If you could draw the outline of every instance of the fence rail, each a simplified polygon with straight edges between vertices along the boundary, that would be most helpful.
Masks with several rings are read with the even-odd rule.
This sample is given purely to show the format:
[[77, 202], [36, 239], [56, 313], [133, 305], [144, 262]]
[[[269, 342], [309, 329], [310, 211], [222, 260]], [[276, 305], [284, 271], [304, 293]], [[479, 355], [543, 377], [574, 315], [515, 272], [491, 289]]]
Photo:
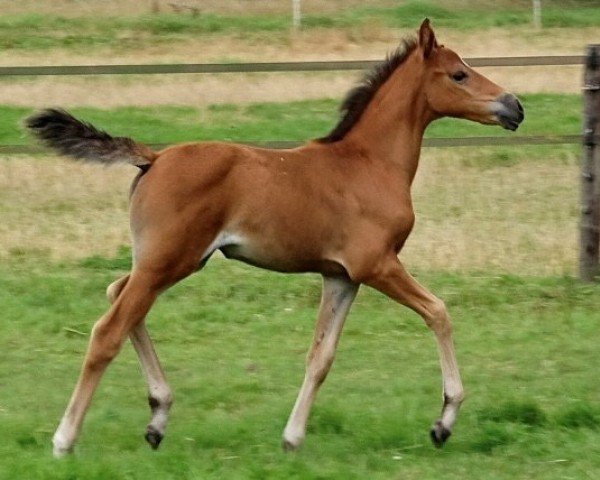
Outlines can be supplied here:
[[[112, 75], [133, 74], [137, 75], [156, 74], [199, 74], [232, 73], [257, 73], [339, 71], [348, 70], [363, 70], [371, 68], [381, 62], [374, 60], [357, 60], [355, 61], [325, 61], [291, 62], [244, 63], [170, 64], [106, 65], [72, 65], [50, 66], [8, 66], [0, 67], [0, 76], [91, 75]], [[464, 60], [473, 67], [510, 66], [516, 67], [531, 66], [556, 66], [583, 65], [586, 57], [582, 55], [572, 55], [570, 56], [533, 56], [499, 57], [472, 57]]]
[[[230, 73], [318, 72], [354, 70], [363, 70], [371, 68], [380, 62], [375, 60], [358, 60], [352, 61], [272, 62], [259, 63], [203, 64], [149, 64], [127, 65], [73, 65], [51, 66], [8, 66], [0, 67], [0, 76], [41, 76], [115, 75], [132, 74], [136, 75], [159, 74], [205, 74]], [[552, 136], [537, 135], [533, 136], [505, 137], [425, 138], [423, 147], [499, 146], [555, 144], [575, 144], [584, 142], [580, 135], [566, 135]], [[483, 67], [498, 66], [503, 67], [584, 65], [586, 59], [584, 55], [564, 55], [560, 56], [521, 56], [499, 57], [472, 57], [464, 60], [474, 67]], [[0, 145], [0, 153], [9, 154], [28, 154], [41, 153], [44, 149], [30, 145]], [[303, 143], [298, 141], [268, 141], [266, 142], [254, 142], [250, 144], [270, 148], [293, 148]], [[150, 145], [155, 148], [163, 148], [169, 144]]]
[[[596, 278], [600, 272], [599, 260], [600, 202], [600, 157], [597, 147], [600, 143], [600, 128], [598, 120], [598, 103], [600, 52], [600, 46], [589, 46], [588, 55], [508, 57], [481, 57], [465, 58], [466, 62], [474, 67], [509, 67], [586, 65], [586, 81], [584, 92], [586, 101], [585, 130], [583, 135], [546, 135], [499, 137], [425, 138], [423, 145], [427, 147], [503, 146], [556, 144], [582, 144], [585, 152], [583, 171], [582, 203], [580, 261], [580, 279], [589, 280]], [[279, 62], [259, 63], [115, 65], [12, 66], [0, 67], [0, 76], [93, 75], [106, 75], [189, 74], [250, 73], [301, 72], [320, 72], [369, 69], [380, 62], [368, 60], [349, 61]], [[30, 145], [0, 145], [0, 154], [25, 153], [40, 153], [44, 151], [41, 147]], [[252, 143], [252, 144], [272, 148], [291, 148], [297, 146], [302, 142], [290, 141]], [[165, 144], [153, 144], [153, 148], [164, 148]]]
[[[549, 136], [537, 135], [533, 136], [509, 137], [466, 137], [456, 138], [452, 137], [444, 138], [437, 137], [433, 138], [425, 138], [423, 142], [423, 147], [458, 147], [481, 146], [503, 146], [536, 145], [581, 144], [590, 139], [581, 135], [571, 135]], [[34, 154], [47, 153], [48, 149], [41, 146], [21, 144], [0, 144], [0, 154]], [[254, 146], [277, 149], [294, 148], [306, 143], [299, 141], [266, 141], [264, 142], [235, 142]], [[149, 144], [150, 147], [157, 150], [162, 149], [174, 144], [174, 143], [165, 143]], [[594, 136], [594, 141], [600, 143], [600, 136]]]

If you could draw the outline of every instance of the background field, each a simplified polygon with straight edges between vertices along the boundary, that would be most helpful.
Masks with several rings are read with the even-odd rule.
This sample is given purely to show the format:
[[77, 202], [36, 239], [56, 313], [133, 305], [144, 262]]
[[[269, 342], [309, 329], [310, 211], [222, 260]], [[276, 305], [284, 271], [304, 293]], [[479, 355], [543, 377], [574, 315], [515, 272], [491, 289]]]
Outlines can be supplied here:
[[[279, 451], [280, 435], [300, 385], [319, 298], [320, 280], [312, 275], [284, 276], [215, 258], [204, 270], [164, 293], [148, 320], [176, 398], [171, 423], [160, 451], [152, 453], [141, 437], [148, 417], [144, 382], [129, 344], [108, 371], [92, 407], [74, 457], [59, 463], [50, 458], [50, 439], [71, 392], [93, 323], [106, 309], [105, 286], [130, 268], [127, 193], [136, 168], [121, 166], [108, 169], [79, 164], [51, 156], [0, 155], [0, 386], [0, 422], [4, 433], [0, 448], [0, 479], [237, 479], [290, 478], [313, 479], [594, 479], [600, 468], [600, 384], [597, 378], [600, 286], [576, 282], [579, 205], [579, 145], [424, 149], [413, 192], [418, 223], [400, 257], [422, 282], [447, 302], [454, 320], [458, 354], [468, 395], [453, 437], [441, 452], [429, 445], [428, 429], [440, 408], [440, 376], [434, 339], [417, 316], [368, 289], [361, 290], [343, 336], [337, 361], [315, 405], [304, 450], [292, 456]], [[595, 1], [544, 1], [544, 28], [538, 32], [530, 26], [530, 1], [375, 1], [303, 0], [304, 26], [299, 32], [290, 29], [290, 2], [244, 0], [184, 2], [201, 6], [199, 17], [174, 12], [167, 2], [159, 2], [160, 13], [152, 14], [152, 1], [0, 1], [0, 65], [272, 61], [382, 58], [405, 35], [412, 34], [424, 15], [431, 17], [442, 42], [468, 56], [581, 54], [587, 44], [599, 42], [600, 12]], [[335, 124], [340, 96], [361, 76], [357, 73], [141, 76], [0, 78], [0, 144], [26, 145], [31, 142], [18, 125], [36, 107], [63, 106], [117, 135], [130, 135], [149, 144], [209, 139], [254, 141], [305, 140], [324, 134]], [[516, 135], [579, 134], [581, 127], [581, 67], [484, 68], [484, 73], [522, 98], [528, 118]], [[503, 130], [446, 120], [432, 126], [427, 136], [508, 135]]]
[[97, 258], [52, 265], [23, 261], [2, 265], [0, 298], [5, 318], [18, 320], [0, 323], [0, 337], [8, 354], [0, 364], [0, 381], [5, 392], [0, 405], [5, 440], [0, 445], [2, 478], [78, 479], [135, 478], [341, 478], [378, 478], [593, 479], [599, 467], [600, 412], [597, 401], [597, 286], [583, 286], [569, 278], [522, 278], [511, 276], [460, 276], [437, 273], [421, 273], [418, 278], [447, 300], [455, 321], [458, 350], [468, 396], [454, 436], [442, 451], [429, 445], [428, 430], [440, 407], [440, 383], [434, 340], [417, 317], [366, 288], [359, 295], [340, 345], [337, 361], [315, 407], [305, 448], [298, 454], [286, 455], [279, 450], [280, 434], [301, 382], [305, 352], [310, 341], [320, 282], [312, 276], [283, 276], [216, 259], [202, 272], [164, 294], [148, 320], [175, 394], [172, 421], [159, 452], [151, 452], [141, 437], [148, 418], [144, 386], [132, 348], [128, 345], [108, 371], [89, 415], [76, 456], [61, 463], [50, 459], [49, 441], [79, 367], [91, 321], [104, 310], [103, 287], [122, 272], [129, 259], [124, 256], [112, 261]]
[[[402, 256], [411, 267], [459, 272], [486, 271], [520, 274], [575, 274], [577, 253], [577, 188], [579, 147], [559, 145], [491, 148], [425, 149], [414, 187], [414, 196], [417, 224]], [[0, 227], [0, 256], [4, 258], [35, 255], [58, 259], [79, 258], [95, 254], [110, 255], [129, 242], [126, 193], [135, 171], [132, 167], [101, 169], [54, 158], [24, 158], [19, 156], [5, 159], [0, 176], [0, 212], [5, 221]], [[196, 139], [218, 139], [257, 142], [281, 139], [304, 140], [321, 136], [335, 123], [336, 100], [243, 105], [214, 105], [207, 108], [181, 107], [126, 107], [107, 110], [80, 108], [73, 111], [101, 127], [151, 143], [170, 143]], [[551, 134], [576, 134], [579, 128], [580, 100], [576, 95], [556, 94], [534, 94], [521, 97], [530, 118], [517, 135]], [[448, 119], [433, 125], [426, 135], [434, 137], [492, 135], [507, 136], [503, 130]], [[23, 144], [27, 140], [15, 126], [32, 109], [8, 106], [1, 109], [0, 144]]]

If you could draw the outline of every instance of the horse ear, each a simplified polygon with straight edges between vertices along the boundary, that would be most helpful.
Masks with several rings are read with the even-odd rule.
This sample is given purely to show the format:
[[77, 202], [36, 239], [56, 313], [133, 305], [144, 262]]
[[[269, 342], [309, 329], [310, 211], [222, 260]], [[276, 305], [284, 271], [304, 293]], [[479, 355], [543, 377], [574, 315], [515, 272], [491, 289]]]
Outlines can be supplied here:
[[432, 52], [438, 45], [433, 29], [431, 27], [429, 18], [425, 18], [420, 27], [419, 32], [419, 45], [423, 53], [424, 58], [428, 58]]

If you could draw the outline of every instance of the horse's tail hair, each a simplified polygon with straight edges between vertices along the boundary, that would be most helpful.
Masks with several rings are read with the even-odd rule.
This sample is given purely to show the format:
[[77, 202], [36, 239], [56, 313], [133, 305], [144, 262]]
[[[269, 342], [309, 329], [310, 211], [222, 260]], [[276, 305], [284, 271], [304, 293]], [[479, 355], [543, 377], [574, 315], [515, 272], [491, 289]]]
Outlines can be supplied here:
[[39, 139], [46, 145], [60, 154], [77, 159], [107, 164], [126, 162], [139, 167], [143, 170], [148, 169], [158, 154], [148, 147], [129, 138], [123, 137], [114, 137], [86, 122], [79, 120], [63, 109], [45, 109], [34, 114], [25, 120], [25, 126]]

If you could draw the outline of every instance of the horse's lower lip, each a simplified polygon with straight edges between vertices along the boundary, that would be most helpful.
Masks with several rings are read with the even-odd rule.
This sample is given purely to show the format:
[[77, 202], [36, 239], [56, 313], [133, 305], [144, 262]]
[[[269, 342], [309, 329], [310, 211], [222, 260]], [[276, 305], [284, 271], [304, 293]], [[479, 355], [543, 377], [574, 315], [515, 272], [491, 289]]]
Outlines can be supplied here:
[[504, 115], [498, 115], [498, 120], [502, 127], [508, 130], [515, 131], [517, 130], [523, 118], [522, 114], [516, 117]]
[[515, 121], [505, 121], [501, 122], [502, 126], [504, 126], [502, 127], [508, 130], [515, 131], [518, 129], [519, 123]]

